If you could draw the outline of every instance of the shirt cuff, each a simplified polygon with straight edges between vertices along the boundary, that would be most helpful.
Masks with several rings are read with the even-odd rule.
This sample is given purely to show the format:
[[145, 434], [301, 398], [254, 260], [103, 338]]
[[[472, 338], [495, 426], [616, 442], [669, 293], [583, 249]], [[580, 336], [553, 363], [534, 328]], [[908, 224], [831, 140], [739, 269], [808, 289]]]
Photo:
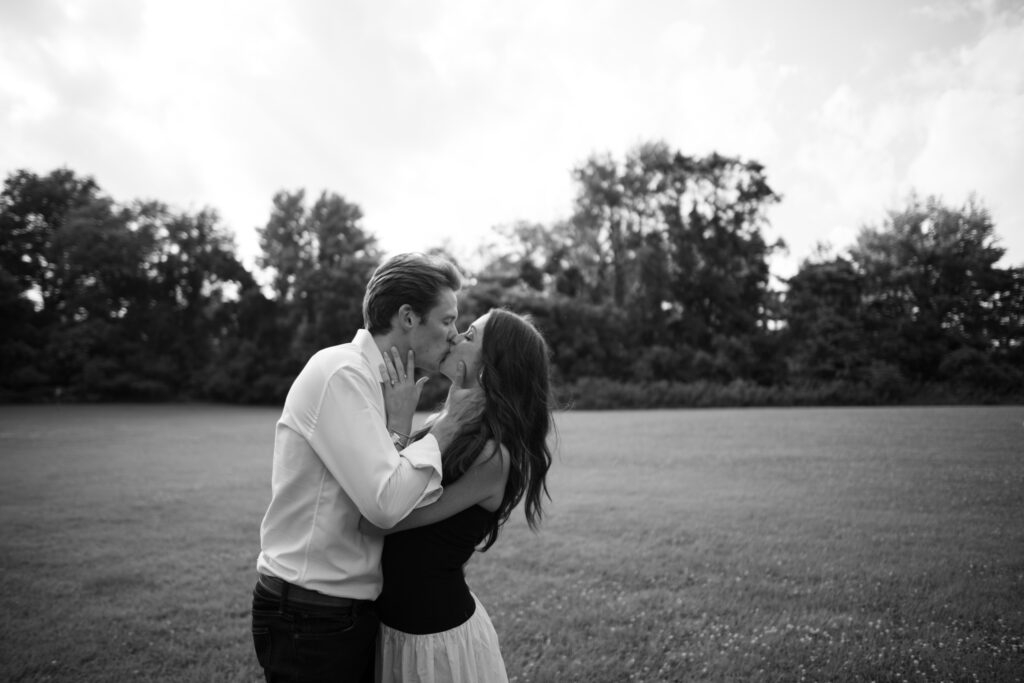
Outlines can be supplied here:
[[431, 504], [441, 497], [443, 489], [441, 485], [442, 477], [442, 469], [439, 445], [435, 436], [429, 434], [411, 444], [401, 451], [401, 455], [416, 469], [432, 469], [430, 480], [416, 508]]

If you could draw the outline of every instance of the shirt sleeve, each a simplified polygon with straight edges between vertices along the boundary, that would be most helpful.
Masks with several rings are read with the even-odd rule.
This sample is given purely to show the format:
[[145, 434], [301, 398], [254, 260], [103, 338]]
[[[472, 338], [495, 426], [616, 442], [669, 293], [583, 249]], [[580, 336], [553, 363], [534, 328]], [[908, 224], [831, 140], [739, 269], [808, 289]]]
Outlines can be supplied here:
[[351, 368], [342, 368], [331, 375], [327, 382], [309, 439], [310, 444], [363, 516], [378, 527], [389, 528], [395, 525], [417, 506], [431, 503], [440, 496], [442, 471], [439, 447], [435, 437], [429, 435], [410, 445], [400, 453], [396, 451], [387, 431], [385, 415], [374, 392], [380, 389]]

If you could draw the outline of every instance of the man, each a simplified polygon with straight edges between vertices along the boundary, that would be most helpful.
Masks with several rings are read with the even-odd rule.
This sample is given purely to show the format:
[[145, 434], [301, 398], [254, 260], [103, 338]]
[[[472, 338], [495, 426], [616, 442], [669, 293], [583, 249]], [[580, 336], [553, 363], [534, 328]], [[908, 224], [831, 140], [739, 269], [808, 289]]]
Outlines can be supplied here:
[[[408, 444], [410, 416], [386, 416], [380, 380], [385, 355], [395, 349], [401, 358], [414, 357], [416, 366], [430, 373], [437, 372], [456, 335], [458, 272], [449, 262], [416, 254], [401, 254], [380, 265], [368, 283], [363, 302], [364, 329], [358, 331], [352, 342], [321, 350], [312, 357], [292, 385], [276, 428], [271, 500], [261, 527], [261, 552], [257, 561], [258, 581], [254, 590], [252, 626], [255, 649], [267, 681], [371, 681], [378, 621], [371, 604], [381, 591], [381, 539], [358, 532], [360, 515], [379, 527], [391, 527], [416, 507], [433, 502], [441, 494], [441, 453], [461, 428], [483, 410], [481, 392], [452, 386], [451, 408], [421, 440]], [[389, 435], [387, 417], [403, 424]]]

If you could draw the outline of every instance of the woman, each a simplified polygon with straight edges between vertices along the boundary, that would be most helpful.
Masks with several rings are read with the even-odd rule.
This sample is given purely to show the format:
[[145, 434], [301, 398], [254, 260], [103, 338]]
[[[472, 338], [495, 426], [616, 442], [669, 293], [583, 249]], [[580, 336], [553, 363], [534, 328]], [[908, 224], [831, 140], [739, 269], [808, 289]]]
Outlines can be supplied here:
[[[458, 386], [481, 386], [486, 402], [480, 421], [460, 433], [442, 455], [444, 493], [436, 503], [415, 511], [392, 530], [380, 530], [363, 520], [360, 526], [369, 533], [387, 533], [382, 560], [384, 588], [376, 604], [382, 625], [378, 643], [377, 680], [385, 683], [402, 682], [488, 683], [507, 679], [495, 632], [487, 614], [465, 583], [464, 566], [476, 548], [489, 549], [515, 506], [523, 499], [528, 526], [535, 529], [542, 515], [542, 498], [547, 495], [545, 479], [552, 457], [546, 441], [552, 422], [549, 400], [549, 352], [543, 337], [525, 318], [497, 308], [476, 320], [456, 341], [440, 370]], [[415, 382], [411, 374], [388, 358], [382, 373], [389, 410], [408, 411], [408, 404], [418, 392], [408, 390]]]

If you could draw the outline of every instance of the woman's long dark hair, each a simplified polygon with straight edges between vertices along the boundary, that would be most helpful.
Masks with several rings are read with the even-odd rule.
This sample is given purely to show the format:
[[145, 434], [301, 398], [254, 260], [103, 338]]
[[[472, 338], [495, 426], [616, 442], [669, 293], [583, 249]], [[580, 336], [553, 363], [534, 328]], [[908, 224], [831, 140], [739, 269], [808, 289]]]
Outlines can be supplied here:
[[[525, 500], [524, 509], [529, 528], [536, 530], [542, 516], [542, 498], [549, 497], [545, 479], [553, 458], [546, 439], [553, 425], [550, 403], [550, 353], [544, 338], [528, 319], [503, 309], [492, 309], [483, 331], [480, 380], [485, 396], [485, 407], [480, 422], [462, 430], [443, 454], [443, 482], [448, 484], [467, 472], [490, 439], [505, 447], [510, 461], [509, 473], [502, 500], [481, 550], [485, 551], [493, 545], [502, 526], [520, 500]], [[497, 457], [497, 450], [486, 457]]]

